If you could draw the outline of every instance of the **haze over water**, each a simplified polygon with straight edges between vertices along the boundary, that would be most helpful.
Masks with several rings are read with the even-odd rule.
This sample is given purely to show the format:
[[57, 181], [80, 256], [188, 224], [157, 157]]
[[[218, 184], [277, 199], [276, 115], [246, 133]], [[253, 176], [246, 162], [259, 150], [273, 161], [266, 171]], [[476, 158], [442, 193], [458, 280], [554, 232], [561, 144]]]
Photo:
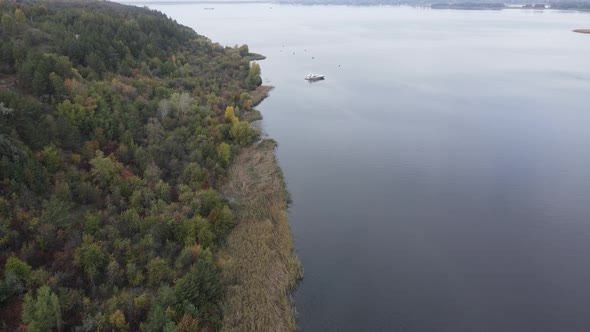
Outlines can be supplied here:
[[[277, 87], [259, 108], [264, 116], [263, 129], [279, 143], [278, 156], [293, 198], [290, 221], [297, 249], [306, 272], [295, 296], [302, 331], [590, 331], [590, 48], [590, 36], [572, 33], [572, 29], [590, 27], [590, 13], [512, 10], [494, 11], [433, 10], [399, 7], [294, 6], [271, 4], [149, 4], [222, 45], [248, 44], [251, 50], [269, 57], [261, 63], [264, 82]], [[327, 80], [310, 85], [302, 79], [309, 71], [327, 75]]]

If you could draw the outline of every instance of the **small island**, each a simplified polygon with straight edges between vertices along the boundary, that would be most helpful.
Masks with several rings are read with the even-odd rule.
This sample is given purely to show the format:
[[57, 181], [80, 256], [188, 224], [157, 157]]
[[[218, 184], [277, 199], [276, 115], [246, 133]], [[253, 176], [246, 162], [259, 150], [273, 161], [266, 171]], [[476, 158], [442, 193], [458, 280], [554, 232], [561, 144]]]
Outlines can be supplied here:
[[573, 30], [573, 32], [586, 34], [590, 34], [590, 29], [577, 29]]

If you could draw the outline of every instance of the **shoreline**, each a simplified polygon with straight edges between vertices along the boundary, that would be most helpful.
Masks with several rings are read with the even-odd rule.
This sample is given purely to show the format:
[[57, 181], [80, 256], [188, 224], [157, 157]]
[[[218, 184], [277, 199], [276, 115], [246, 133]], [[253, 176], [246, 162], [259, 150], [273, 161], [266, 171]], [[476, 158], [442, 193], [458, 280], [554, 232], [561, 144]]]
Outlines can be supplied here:
[[[296, 331], [296, 312], [292, 299], [292, 292], [303, 275], [303, 270], [299, 258], [295, 255], [287, 211], [289, 198], [282, 172], [275, 155], [277, 144], [273, 139], [263, 139], [242, 150], [233, 162], [228, 174], [228, 181], [221, 192], [236, 213], [237, 224], [230, 233], [224, 246], [219, 252], [219, 260], [224, 282], [227, 286], [227, 293], [222, 305], [223, 311], [222, 331]], [[256, 97], [250, 91], [258, 105], [273, 87], [261, 86], [256, 89]]]
[[585, 34], [590, 34], [590, 29], [577, 29], [573, 30], [573, 32]]
[[269, 92], [273, 90], [275, 86], [270, 86], [262, 85], [256, 88], [256, 89], [249, 92], [252, 97], [253, 107], [254, 107], [258, 106], [261, 102], [269, 96]]
[[261, 102], [269, 96], [269, 92], [275, 88], [272, 86], [266, 86], [262, 85], [251, 91], [249, 93], [252, 98], [252, 109], [244, 114], [243, 120], [248, 122], [252, 124], [257, 121], [262, 120], [263, 118], [260, 112], [253, 107], [258, 106]]
[[267, 57], [261, 54], [255, 53], [250, 53], [245, 57], [249, 60], [247, 61], [259, 61], [267, 59], [265, 58]]

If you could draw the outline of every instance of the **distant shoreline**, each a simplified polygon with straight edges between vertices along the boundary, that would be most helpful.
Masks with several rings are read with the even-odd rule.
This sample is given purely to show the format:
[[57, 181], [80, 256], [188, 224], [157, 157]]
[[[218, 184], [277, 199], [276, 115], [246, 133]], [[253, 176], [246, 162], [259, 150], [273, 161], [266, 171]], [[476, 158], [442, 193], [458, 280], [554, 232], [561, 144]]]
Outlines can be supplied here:
[[[194, 0], [188, 0], [184, 1], [180, 0], [171, 1], [159, 0], [149, 0], [145, 1], [120, 1], [121, 4], [128, 5], [144, 5], [148, 4], [155, 5], [172, 5], [195, 4], [202, 4], [206, 5], [219, 4], [262, 4], [273, 3], [272, 1], [262, 0], [207, 0], [202, 1]], [[214, 9], [213, 7], [209, 9]]]
[[573, 30], [573, 32], [586, 34], [590, 34], [590, 29], [577, 29]]
[[[590, 11], [590, 7], [568, 7], [558, 6], [554, 7], [549, 3], [545, 5], [533, 5], [525, 3], [516, 5], [490, 2], [491, 3], [473, 3], [469, 2], [453, 3], [425, 3], [383, 2], [371, 2], [371, 0], [362, 0], [358, 1], [352, 0], [328, 0], [324, 2], [314, 0], [310, 1], [270, 0], [178, 0], [171, 1], [161, 0], [141, 0], [137, 1], [131, 0], [120, 1], [121, 4], [138, 6], [145, 5], [185, 5], [189, 4], [200, 5], [206, 5], [249, 4], [289, 5], [318, 6], [355, 6], [360, 7], [383, 6], [394, 6], [396, 7], [403, 6], [438, 9], [465, 10], [495, 10], [512, 9], [547, 10], [574, 11], [579, 11], [586, 12]], [[212, 6], [205, 9], [215, 9]]]

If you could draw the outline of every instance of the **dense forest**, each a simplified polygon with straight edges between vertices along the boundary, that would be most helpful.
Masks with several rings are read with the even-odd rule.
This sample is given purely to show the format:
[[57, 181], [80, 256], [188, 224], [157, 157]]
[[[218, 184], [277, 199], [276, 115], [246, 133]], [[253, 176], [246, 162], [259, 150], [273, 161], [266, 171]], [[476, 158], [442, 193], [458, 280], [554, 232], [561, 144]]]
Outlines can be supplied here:
[[224, 48], [156, 11], [106, 2], [0, 2], [0, 331], [11, 331], [21, 328], [28, 331], [207, 331], [219, 329], [222, 321], [220, 303], [225, 293], [215, 255], [236, 223], [236, 214], [219, 192], [234, 158], [242, 148], [251, 145], [257, 134], [245, 119], [253, 115], [251, 90], [261, 84], [259, 65], [250, 61], [248, 46]]

